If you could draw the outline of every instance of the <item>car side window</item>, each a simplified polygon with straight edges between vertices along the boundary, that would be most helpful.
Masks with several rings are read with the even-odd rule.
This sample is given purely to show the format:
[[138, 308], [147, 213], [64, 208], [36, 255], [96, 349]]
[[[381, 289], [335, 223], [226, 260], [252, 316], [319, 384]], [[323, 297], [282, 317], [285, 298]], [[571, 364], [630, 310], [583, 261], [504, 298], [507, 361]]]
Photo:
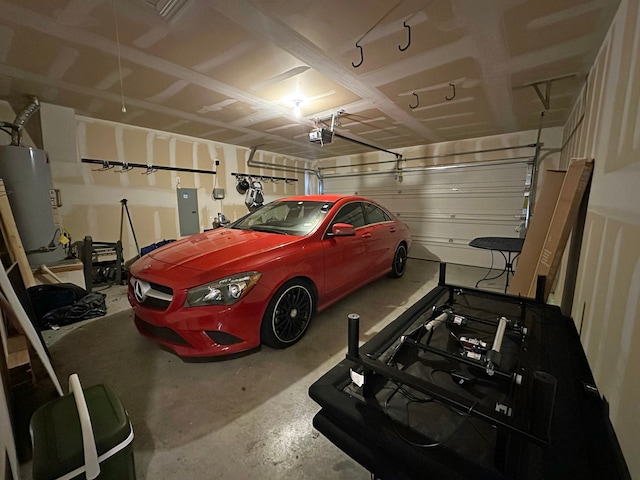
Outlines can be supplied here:
[[368, 203], [363, 203], [364, 207], [366, 219], [366, 224], [373, 224], [391, 221], [390, 216], [383, 210], [375, 205]]
[[356, 228], [361, 227], [365, 225], [365, 220], [362, 208], [360, 202], [354, 202], [346, 205], [341, 208], [337, 214], [332, 224], [333, 225], [337, 223], [345, 223], [353, 225]]

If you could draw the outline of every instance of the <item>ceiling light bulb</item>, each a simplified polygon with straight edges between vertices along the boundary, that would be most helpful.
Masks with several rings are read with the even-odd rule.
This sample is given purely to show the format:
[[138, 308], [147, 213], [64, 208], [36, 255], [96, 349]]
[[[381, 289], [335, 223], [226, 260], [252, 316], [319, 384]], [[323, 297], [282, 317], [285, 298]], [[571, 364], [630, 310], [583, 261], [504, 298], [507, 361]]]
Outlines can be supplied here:
[[301, 115], [301, 101], [299, 100], [294, 100], [294, 103], [293, 112], [296, 117], [300, 117]]

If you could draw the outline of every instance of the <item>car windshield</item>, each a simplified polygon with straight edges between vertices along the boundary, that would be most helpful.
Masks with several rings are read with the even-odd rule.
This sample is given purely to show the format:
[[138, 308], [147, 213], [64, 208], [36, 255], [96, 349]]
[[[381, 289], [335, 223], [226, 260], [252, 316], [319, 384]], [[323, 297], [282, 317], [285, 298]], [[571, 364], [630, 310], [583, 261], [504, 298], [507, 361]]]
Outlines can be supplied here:
[[332, 206], [331, 202], [303, 201], [275, 201], [261, 207], [257, 210], [242, 218], [229, 226], [229, 228], [302, 236], [309, 234], [320, 224]]

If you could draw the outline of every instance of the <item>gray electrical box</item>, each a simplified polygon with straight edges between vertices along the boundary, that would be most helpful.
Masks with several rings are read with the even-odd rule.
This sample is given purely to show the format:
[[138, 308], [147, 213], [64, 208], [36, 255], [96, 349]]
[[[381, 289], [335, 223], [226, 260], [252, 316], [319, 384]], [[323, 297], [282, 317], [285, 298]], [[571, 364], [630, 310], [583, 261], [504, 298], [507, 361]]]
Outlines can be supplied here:
[[186, 236], [201, 232], [198, 212], [197, 189], [191, 188], [179, 188], [177, 191], [177, 200], [180, 231], [180, 236]]

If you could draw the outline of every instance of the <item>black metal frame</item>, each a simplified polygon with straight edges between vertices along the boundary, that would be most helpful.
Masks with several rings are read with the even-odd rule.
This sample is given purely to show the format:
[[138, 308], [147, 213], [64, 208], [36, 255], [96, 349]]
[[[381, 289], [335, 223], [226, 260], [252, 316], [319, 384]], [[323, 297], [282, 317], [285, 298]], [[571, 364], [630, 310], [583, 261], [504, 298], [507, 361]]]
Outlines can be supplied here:
[[[313, 420], [314, 426], [333, 443], [380, 479], [407, 480], [430, 478], [446, 478], [451, 480], [512, 479], [531, 480], [536, 479], [563, 480], [567, 478], [589, 478], [631, 479], [612, 429], [604, 403], [597, 390], [573, 320], [563, 315], [559, 307], [547, 305], [540, 299], [524, 298], [445, 284], [445, 265], [441, 268], [439, 285], [410, 307], [361, 347], [358, 341], [358, 314], [349, 315], [348, 353], [346, 357], [310, 386], [309, 395], [322, 407]], [[402, 402], [396, 402], [393, 416], [384, 403], [386, 396], [380, 389], [393, 384], [384, 378], [392, 378], [394, 382], [408, 384], [432, 397], [440, 396], [437, 404], [449, 404], [449, 409], [470, 415], [475, 425], [495, 424], [492, 414], [468, 402], [468, 397], [461, 400], [432, 386], [428, 375], [418, 379], [391, 367], [411, 358], [401, 353], [393, 362], [385, 363], [394, 356], [401, 337], [405, 334], [414, 340], [424, 340], [425, 336], [412, 336], [432, 309], [462, 293], [470, 293], [493, 299], [515, 318], [518, 311], [521, 329], [529, 319], [535, 330], [530, 336], [536, 341], [527, 348], [531, 366], [546, 371], [557, 379], [554, 403], [534, 413], [544, 419], [552, 418], [551, 427], [543, 421], [525, 425], [497, 422], [491, 443], [483, 442], [484, 455], [482, 460], [455, 448], [448, 448], [446, 440], [432, 448], [420, 448], [420, 443], [435, 439], [429, 435], [431, 417], [414, 418], [411, 424], [397, 417]], [[514, 409], [536, 409], [545, 404], [545, 392], [538, 396], [532, 389], [524, 405], [515, 405]], [[466, 304], [461, 302], [459, 306], [476, 310], [481, 317], [494, 309], [483, 309], [482, 302]], [[365, 375], [364, 385], [357, 387], [352, 379], [351, 371]], [[539, 277], [537, 293], [544, 292], [544, 277]], [[460, 440], [464, 442], [468, 437], [465, 429]], [[433, 345], [444, 346], [439, 338]], [[506, 371], [511, 371], [512, 363], [508, 362]], [[551, 439], [547, 444], [540, 439]]]

